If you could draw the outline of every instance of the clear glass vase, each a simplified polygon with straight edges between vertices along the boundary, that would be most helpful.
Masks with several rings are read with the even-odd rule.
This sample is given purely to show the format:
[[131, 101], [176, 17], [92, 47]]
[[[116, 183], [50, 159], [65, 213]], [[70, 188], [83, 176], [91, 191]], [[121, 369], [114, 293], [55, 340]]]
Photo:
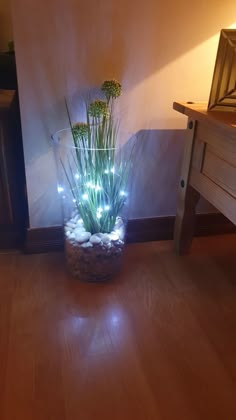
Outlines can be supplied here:
[[114, 276], [120, 269], [125, 242], [125, 235], [126, 231], [128, 190], [130, 183], [130, 177], [132, 146], [92, 148], [86, 142], [80, 142], [80, 147], [75, 147], [74, 136], [71, 129], [65, 129], [54, 133], [53, 140], [58, 172], [58, 192], [61, 198], [64, 222], [65, 250], [67, 265], [70, 272], [81, 281], [105, 281]]

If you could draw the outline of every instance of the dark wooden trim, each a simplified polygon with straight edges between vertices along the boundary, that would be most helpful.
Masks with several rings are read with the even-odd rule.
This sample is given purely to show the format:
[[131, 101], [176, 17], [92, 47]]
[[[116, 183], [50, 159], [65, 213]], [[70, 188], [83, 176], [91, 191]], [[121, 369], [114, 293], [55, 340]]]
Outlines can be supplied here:
[[[131, 219], [128, 224], [127, 231], [127, 243], [165, 240], [173, 240], [173, 235], [175, 216], [167, 216], [165, 217], [161, 217], [138, 219]], [[28, 229], [27, 234], [25, 248], [25, 253], [37, 253], [63, 250], [63, 228], [60, 226], [51, 226], [53, 227], [34, 229]], [[236, 233], [236, 227], [229, 220], [219, 213], [212, 214], [201, 214], [196, 216], [195, 236], [204, 236], [231, 233]]]
[[23, 232], [16, 229], [12, 228], [12, 226], [0, 226], [0, 249], [17, 249], [21, 247], [24, 241], [23, 234]]
[[25, 249], [25, 253], [37, 253], [55, 251], [62, 250], [64, 241], [63, 230], [63, 226], [53, 226], [49, 227], [41, 228], [28, 229], [27, 231]]

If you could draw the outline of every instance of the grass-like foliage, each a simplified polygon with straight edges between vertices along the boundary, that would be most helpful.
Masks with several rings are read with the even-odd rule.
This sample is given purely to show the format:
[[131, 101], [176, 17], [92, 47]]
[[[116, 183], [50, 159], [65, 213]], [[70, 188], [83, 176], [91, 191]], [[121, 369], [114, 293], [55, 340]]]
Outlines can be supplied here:
[[104, 100], [95, 100], [85, 105], [86, 107], [86, 122], [72, 123], [68, 107], [67, 109], [74, 146], [71, 150], [66, 162], [61, 161], [63, 168], [75, 205], [84, 224], [85, 229], [93, 234], [98, 232], [107, 233], [111, 232], [114, 228], [117, 217], [125, 203], [127, 194], [126, 191], [131, 162], [130, 155], [123, 160], [121, 149], [117, 147], [119, 138], [119, 125], [114, 116], [114, 103], [116, 99], [121, 93], [121, 84], [115, 80], [109, 80], [104, 82], [101, 88], [104, 95]]

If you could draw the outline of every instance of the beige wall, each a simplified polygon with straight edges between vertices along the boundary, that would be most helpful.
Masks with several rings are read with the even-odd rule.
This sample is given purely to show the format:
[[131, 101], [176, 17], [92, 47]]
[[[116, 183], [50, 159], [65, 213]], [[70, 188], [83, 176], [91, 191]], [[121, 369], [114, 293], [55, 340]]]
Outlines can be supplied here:
[[11, 0], [0, 0], [0, 51], [6, 51], [8, 48], [8, 42], [13, 39], [12, 38], [12, 27], [11, 6]]
[[[220, 29], [234, 24], [236, 20], [236, 0], [192, 0], [190, 5], [189, 0], [86, 0], [41, 0], [37, 5], [31, 0], [14, 0], [14, 31], [19, 83], [31, 228], [59, 223], [61, 219], [60, 207], [56, 192], [56, 180], [53, 154], [50, 148], [50, 133], [67, 125], [63, 102], [63, 96], [74, 98], [80, 87], [99, 85], [104, 78], [115, 77], [122, 81], [124, 91], [121, 108], [127, 128], [133, 132], [141, 132], [138, 149], [138, 164], [135, 172], [134, 195], [131, 204], [131, 217], [147, 217], [174, 214], [182, 143], [182, 131], [186, 124], [185, 118], [172, 110], [172, 101], [177, 100], [208, 100]], [[74, 117], [78, 112], [74, 106]]]

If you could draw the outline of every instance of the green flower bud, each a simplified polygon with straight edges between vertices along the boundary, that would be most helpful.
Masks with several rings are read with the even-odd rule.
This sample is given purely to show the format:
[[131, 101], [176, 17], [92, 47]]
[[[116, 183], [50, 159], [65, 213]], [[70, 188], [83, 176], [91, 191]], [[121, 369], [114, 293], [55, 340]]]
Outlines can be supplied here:
[[91, 117], [98, 118], [105, 117], [109, 115], [108, 106], [106, 101], [98, 100], [94, 100], [94, 101], [90, 103], [88, 108], [88, 112]]
[[112, 80], [108, 80], [104, 81], [101, 87], [101, 89], [104, 93], [107, 99], [120, 97], [119, 96], [121, 95], [121, 85], [117, 80], [113, 79]]
[[89, 129], [88, 124], [81, 122], [77, 122], [79, 123], [74, 124], [72, 128], [74, 137], [79, 138], [79, 139], [83, 138], [87, 139], [88, 137]]

